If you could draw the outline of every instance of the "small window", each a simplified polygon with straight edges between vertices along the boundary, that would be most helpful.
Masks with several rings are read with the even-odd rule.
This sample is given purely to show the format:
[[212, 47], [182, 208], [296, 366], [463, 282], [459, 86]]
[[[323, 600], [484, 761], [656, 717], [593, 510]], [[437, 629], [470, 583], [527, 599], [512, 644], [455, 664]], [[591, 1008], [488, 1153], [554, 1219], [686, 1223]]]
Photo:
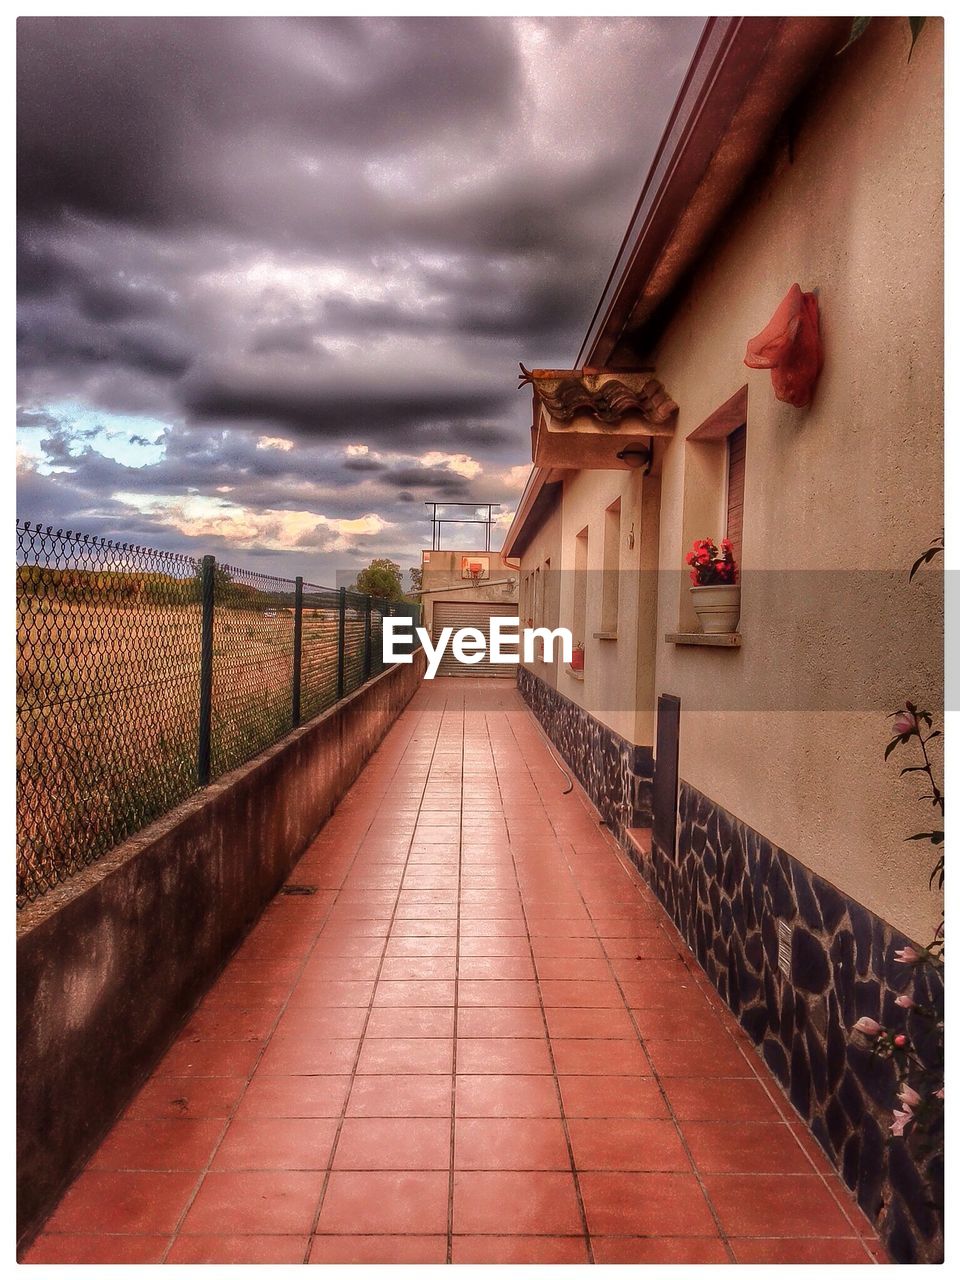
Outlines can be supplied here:
[[606, 510], [604, 518], [603, 565], [601, 605], [600, 634], [608, 636], [616, 635], [618, 623], [620, 564], [620, 545], [621, 503], [619, 499]]
[[533, 609], [534, 625], [538, 627], [542, 624], [543, 615], [542, 577], [539, 565], [534, 574], [534, 598]]
[[740, 564], [742, 542], [746, 446], [746, 426], [742, 425], [732, 432], [727, 438], [726, 536], [732, 544], [734, 557], [738, 565]]
[[575, 546], [573, 622], [573, 643], [582, 645], [585, 639], [586, 619], [587, 584], [588, 528], [584, 528], [577, 536]]

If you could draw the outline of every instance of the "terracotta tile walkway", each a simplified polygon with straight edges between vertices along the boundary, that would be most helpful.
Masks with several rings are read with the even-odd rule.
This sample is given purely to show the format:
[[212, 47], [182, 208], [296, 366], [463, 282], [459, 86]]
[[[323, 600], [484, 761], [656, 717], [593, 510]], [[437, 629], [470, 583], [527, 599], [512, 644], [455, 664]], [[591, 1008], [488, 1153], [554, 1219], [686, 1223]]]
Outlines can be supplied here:
[[563, 794], [566, 781], [511, 684], [450, 678], [424, 685], [290, 879], [318, 892], [275, 899], [150, 1079], [67, 1194], [26, 1258], [35, 1262], [504, 1262], [865, 1263], [882, 1259], [872, 1231], [691, 959], [653, 897], [623, 861], [580, 791]]

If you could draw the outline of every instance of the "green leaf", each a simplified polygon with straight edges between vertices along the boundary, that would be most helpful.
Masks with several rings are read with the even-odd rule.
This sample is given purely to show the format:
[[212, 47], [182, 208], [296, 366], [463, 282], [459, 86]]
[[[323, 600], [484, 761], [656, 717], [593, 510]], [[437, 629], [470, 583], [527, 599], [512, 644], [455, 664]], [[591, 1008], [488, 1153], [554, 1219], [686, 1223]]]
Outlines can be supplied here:
[[855, 17], [852, 22], [849, 35], [846, 42], [838, 52], [838, 56], [842, 53], [860, 38], [864, 33], [872, 20], [872, 17]]
[[926, 17], [909, 17], [908, 20], [911, 32], [911, 41], [910, 50], [908, 56], [908, 63], [912, 55], [912, 53], [917, 40], [922, 31], [926, 21]]

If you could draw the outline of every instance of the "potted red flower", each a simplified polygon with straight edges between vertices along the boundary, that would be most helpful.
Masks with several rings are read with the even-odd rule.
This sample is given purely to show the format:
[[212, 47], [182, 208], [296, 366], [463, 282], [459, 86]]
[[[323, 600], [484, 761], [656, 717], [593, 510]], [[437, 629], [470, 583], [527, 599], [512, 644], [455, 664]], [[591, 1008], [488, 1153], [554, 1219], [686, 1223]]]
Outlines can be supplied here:
[[731, 633], [736, 631], [740, 612], [740, 587], [737, 581], [738, 575], [731, 542], [724, 537], [719, 546], [710, 538], [696, 540], [685, 559], [690, 568], [691, 586], [691, 597], [702, 631], [708, 634]]
[[584, 651], [582, 643], [578, 643], [572, 652], [570, 666], [573, 671], [581, 672], [584, 668]]

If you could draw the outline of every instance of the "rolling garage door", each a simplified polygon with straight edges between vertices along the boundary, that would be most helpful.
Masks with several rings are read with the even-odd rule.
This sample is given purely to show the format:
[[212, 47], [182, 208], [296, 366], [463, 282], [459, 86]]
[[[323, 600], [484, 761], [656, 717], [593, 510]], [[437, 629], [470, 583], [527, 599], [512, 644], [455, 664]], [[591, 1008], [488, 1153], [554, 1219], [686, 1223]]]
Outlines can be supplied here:
[[433, 636], [434, 644], [442, 627], [451, 627], [455, 630], [465, 627], [475, 627], [483, 633], [487, 641], [487, 652], [482, 661], [471, 665], [461, 664], [454, 655], [451, 644], [447, 647], [437, 673], [441, 676], [493, 676], [514, 678], [517, 670], [517, 663], [493, 664], [489, 661], [489, 629], [491, 617], [501, 616], [518, 617], [517, 604], [500, 604], [493, 602], [436, 602], [433, 609]]

